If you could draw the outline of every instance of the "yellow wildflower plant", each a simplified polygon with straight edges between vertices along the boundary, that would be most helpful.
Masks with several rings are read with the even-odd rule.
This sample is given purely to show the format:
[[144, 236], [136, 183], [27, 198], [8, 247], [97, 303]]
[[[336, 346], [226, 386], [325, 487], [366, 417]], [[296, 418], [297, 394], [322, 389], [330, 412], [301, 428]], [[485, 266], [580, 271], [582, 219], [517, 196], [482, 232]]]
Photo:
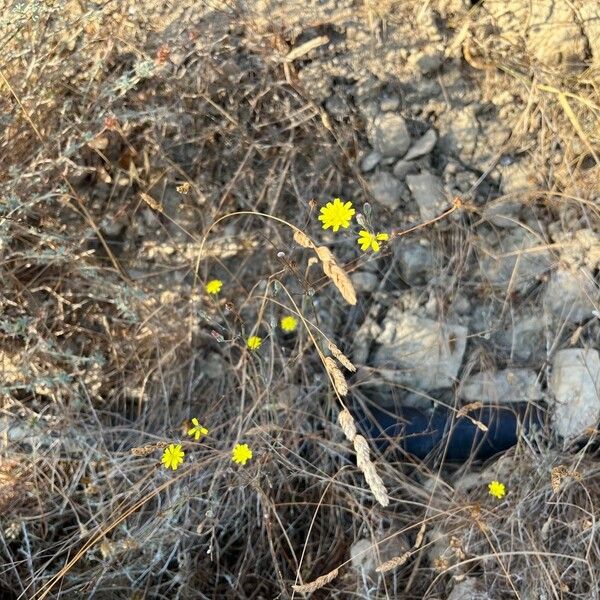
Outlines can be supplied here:
[[221, 280], [215, 279], [208, 282], [205, 287], [205, 291], [209, 294], [214, 295], [218, 294], [221, 290], [223, 283]]
[[262, 338], [258, 336], [250, 336], [247, 340], [246, 344], [248, 349], [253, 350], [257, 350], [261, 347], [262, 343]]
[[185, 454], [182, 449], [180, 444], [171, 444], [164, 450], [162, 458], [162, 463], [167, 469], [170, 468], [174, 471], [178, 468], [179, 465], [183, 462]]
[[292, 332], [296, 330], [298, 323], [297, 319], [291, 315], [287, 315], [282, 318], [280, 322], [281, 329], [286, 332]]
[[320, 209], [320, 215], [318, 218], [322, 223], [322, 228], [325, 229], [332, 228], [333, 232], [337, 232], [340, 228], [348, 228], [352, 217], [356, 212], [350, 201], [345, 203], [339, 198], [334, 198], [334, 201], [328, 203]]
[[200, 424], [197, 418], [193, 417], [191, 421], [193, 426], [189, 430], [188, 428], [187, 434], [194, 437], [197, 442], [201, 437], [206, 435], [209, 433], [208, 429]]
[[251, 459], [253, 455], [252, 451], [247, 444], [237, 444], [232, 451], [232, 461], [243, 466]]
[[361, 230], [359, 233], [358, 243], [360, 246], [362, 251], [367, 251], [371, 249], [375, 252], [379, 252], [380, 248], [380, 241], [389, 241], [389, 234], [385, 233], [380, 233], [374, 234], [369, 232], [365, 230]]
[[493, 480], [495, 481], [490, 482], [488, 486], [489, 494], [499, 499], [506, 495], [506, 489], [504, 484], [500, 482]]

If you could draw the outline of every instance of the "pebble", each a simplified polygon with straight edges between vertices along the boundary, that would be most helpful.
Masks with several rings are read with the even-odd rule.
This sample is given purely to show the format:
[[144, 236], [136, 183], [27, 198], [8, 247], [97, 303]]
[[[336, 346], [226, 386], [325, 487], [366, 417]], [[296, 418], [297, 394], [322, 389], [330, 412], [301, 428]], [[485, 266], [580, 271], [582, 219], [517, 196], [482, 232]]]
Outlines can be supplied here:
[[433, 129], [429, 129], [426, 133], [413, 144], [402, 160], [409, 161], [427, 154], [432, 151], [437, 141], [437, 132]]
[[406, 153], [411, 143], [411, 137], [404, 119], [398, 114], [389, 112], [385, 112], [376, 116], [373, 121], [367, 132], [370, 141], [373, 148], [385, 157], [389, 156], [400, 157]]
[[369, 183], [369, 189], [376, 201], [391, 210], [397, 209], [401, 205], [402, 187], [402, 183], [386, 171], [381, 171], [371, 176]]
[[361, 162], [361, 171], [366, 173], [372, 170], [381, 162], [382, 156], [379, 152], [373, 151], [365, 156]]
[[406, 175], [406, 182], [419, 208], [421, 218], [425, 221], [433, 219], [447, 209], [449, 204], [445, 193], [443, 184], [440, 178], [428, 172], [417, 175]]

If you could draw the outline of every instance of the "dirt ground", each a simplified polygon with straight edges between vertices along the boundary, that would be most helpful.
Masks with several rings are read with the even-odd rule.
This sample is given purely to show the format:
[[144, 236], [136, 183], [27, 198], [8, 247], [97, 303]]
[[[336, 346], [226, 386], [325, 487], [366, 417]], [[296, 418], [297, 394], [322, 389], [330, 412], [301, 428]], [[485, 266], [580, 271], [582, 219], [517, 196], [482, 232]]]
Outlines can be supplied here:
[[[2, 407], [0, 418], [0, 597], [5, 600], [56, 598], [156, 599], [386, 598], [471, 600], [598, 598], [600, 547], [597, 536], [600, 483], [595, 436], [600, 414], [600, 4], [591, 0], [269, 0], [217, 2], [6, 0], [0, 4], [0, 356]], [[547, 413], [547, 427], [487, 463], [443, 464], [441, 454], [423, 462], [389, 451], [381, 453], [357, 431], [350, 412], [368, 400], [386, 408], [444, 406], [458, 414], [486, 404], [529, 402]], [[317, 216], [334, 197], [353, 204], [351, 227], [325, 230]], [[169, 444], [180, 444], [186, 457], [175, 471], [160, 462]], [[378, 252], [358, 246], [359, 230], [387, 234]], [[232, 448], [247, 443], [253, 456], [244, 466], [232, 462]], [[209, 431], [197, 441], [188, 434], [194, 417]], [[501, 499], [488, 493], [491, 480], [506, 485]], [[280, 325], [284, 316], [293, 316], [298, 326], [287, 333]], [[217, 295], [205, 290], [212, 279], [223, 282]], [[247, 347], [251, 336], [261, 338], [260, 348]]]

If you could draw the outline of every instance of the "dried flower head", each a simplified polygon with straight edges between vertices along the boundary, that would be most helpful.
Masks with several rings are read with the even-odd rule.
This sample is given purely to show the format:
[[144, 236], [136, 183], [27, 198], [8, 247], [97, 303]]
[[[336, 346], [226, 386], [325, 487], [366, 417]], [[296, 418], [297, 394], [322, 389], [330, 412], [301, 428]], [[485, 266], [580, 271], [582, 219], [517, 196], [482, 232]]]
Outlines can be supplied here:
[[506, 489], [504, 484], [500, 482], [494, 480], [488, 484], [489, 494], [499, 499], [501, 499], [506, 493]]
[[320, 209], [320, 215], [318, 218], [322, 223], [322, 228], [325, 229], [332, 228], [333, 232], [337, 232], [340, 228], [348, 228], [352, 217], [356, 212], [350, 201], [345, 203], [339, 198], [335, 198], [333, 201], [328, 203]]
[[246, 465], [247, 461], [251, 459], [253, 455], [252, 451], [247, 444], [237, 444], [232, 451], [232, 461], [236, 463], [242, 465]]
[[185, 454], [179, 444], [171, 444], [164, 450], [162, 458], [162, 463], [166, 468], [170, 468], [175, 471], [182, 462], [183, 462]]
[[216, 279], [210, 281], [206, 284], [205, 289], [208, 294], [216, 295], [220, 292], [223, 285], [223, 281]]
[[288, 332], [292, 332], [296, 330], [298, 322], [295, 317], [291, 315], [287, 315], [281, 319], [280, 324], [283, 331]]
[[202, 436], [208, 435], [209, 430], [200, 424], [197, 418], [193, 417], [192, 420], [192, 426], [187, 432], [187, 434], [194, 437], [197, 442]]
[[258, 336], [250, 336], [247, 340], [246, 344], [248, 349], [253, 350], [257, 350], [261, 347], [262, 343], [262, 338]]
[[388, 240], [390, 236], [386, 233], [380, 233], [374, 234], [369, 232], [365, 230], [361, 230], [359, 233], [358, 243], [360, 246], [362, 251], [367, 251], [371, 249], [375, 252], [379, 252], [380, 248], [379, 242]]

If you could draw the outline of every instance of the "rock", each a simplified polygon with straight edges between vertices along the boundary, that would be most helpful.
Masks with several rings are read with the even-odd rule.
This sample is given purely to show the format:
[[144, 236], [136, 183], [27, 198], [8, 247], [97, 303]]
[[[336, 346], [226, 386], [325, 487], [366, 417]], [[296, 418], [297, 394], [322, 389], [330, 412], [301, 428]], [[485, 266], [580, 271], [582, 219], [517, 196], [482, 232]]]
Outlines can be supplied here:
[[460, 397], [469, 402], [500, 403], [522, 402], [532, 400], [539, 400], [544, 396], [537, 381], [537, 374], [531, 369], [523, 369], [515, 368], [496, 371], [491, 370], [478, 373], [465, 379], [460, 386], [459, 393]]
[[405, 120], [397, 114], [386, 112], [376, 116], [367, 132], [370, 141], [373, 148], [385, 157], [392, 156], [402, 157], [410, 147], [411, 139]]
[[501, 198], [500, 199], [487, 203], [482, 212], [482, 217], [492, 224], [497, 227], [508, 228], [519, 227], [520, 224], [519, 217], [522, 205], [520, 201]]
[[381, 162], [382, 156], [379, 152], [373, 151], [364, 157], [361, 163], [361, 172], [368, 172], [372, 170]]
[[355, 365], [363, 365], [367, 363], [371, 346], [374, 341], [380, 334], [382, 330], [375, 319], [376, 313], [380, 308], [375, 302], [369, 314], [354, 336], [352, 358]]
[[424, 390], [437, 389], [451, 387], [455, 382], [466, 346], [467, 329], [461, 325], [445, 324], [411, 314], [402, 312], [398, 307], [392, 307], [384, 319], [382, 331], [376, 340], [380, 345], [374, 355], [374, 365], [381, 370], [380, 373], [386, 380]]
[[502, 167], [501, 171], [502, 177], [500, 185], [501, 192], [506, 195], [511, 194], [526, 194], [535, 190], [538, 188], [535, 173], [532, 168], [528, 168], [520, 162], [515, 162]]
[[560, 269], [552, 273], [544, 291], [543, 300], [544, 309], [558, 319], [574, 323], [580, 322], [593, 317], [593, 312], [600, 301], [600, 291], [594, 281], [592, 274], [582, 267], [580, 271], [573, 271], [566, 269]]
[[423, 75], [429, 75], [439, 70], [439, 69], [443, 63], [443, 55], [439, 53], [420, 53], [415, 58], [415, 64]]
[[427, 172], [417, 175], [406, 175], [406, 182], [411, 192], [414, 199], [418, 205], [422, 221], [431, 220], [447, 209], [449, 204], [444, 191], [444, 187], [441, 179]]
[[357, 292], [371, 292], [377, 289], [379, 282], [379, 277], [373, 273], [366, 271], [359, 271], [352, 274], [351, 279], [354, 286]]
[[412, 145], [404, 157], [403, 161], [409, 161], [429, 153], [434, 147], [437, 141], [437, 134], [434, 129], [430, 129]]
[[[515, 360], [535, 362], [545, 356], [545, 321], [541, 315], [536, 313], [530, 315], [524, 314], [511, 316], [509, 322], [509, 326], [496, 332], [493, 337], [494, 342], [503, 349], [507, 353], [510, 360]], [[488, 329], [494, 325], [491, 324], [483, 329]]]
[[346, 99], [336, 93], [335, 93], [325, 100], [325, 108], [328, 113], [336, 120], [341, 121], [348, 116], [350, 110]]
[[600, 7], [597, 3], [587, 2], [578, 7], [578, 18], [582, 28], [587, 38], [593, 64], [597, 66], [600, 65]]
[[393, 169], [393, 173], [395, 177], [401, 181], [405, 180], [407, 174], [411, 173], [415, 173], [418, 171], [418, 167], [416, 163], [407, 161], [402, 159], [396, 163]]
[[588, 429], [597, 427], [600, 416], [600, 355], [596, 349], [565, 349], [557, 352], [553, 360], [551, 376], [549, 382], [549, 388], [555, 400], [555, 408], [553, 416], [553, 423], [555, 431], [566, 440], [570, 440], [586, 433]]
[[380, 103], [380, 109], [382, 112], [395, 111], [399, 108], [400, 102], [400, 97], [393, 95], [391, 96], [385, 96], [381, 98]]
[[372, 176], [369, 181], [369, 189], [375, 200], [391, 210], [395, 210], [399, 207], [401, 202], [402, 188], [402, 183], [386, 171], [381, 171]]
[[436, 265], [435, 255], [431, 247], [424, 238], [418, 241], [408, 241], [400, 243], [396, 252], [396, 257], [398, 261], [400, 273], [405, 282], [411, 285], [420, 285], [426, 282], [430, 277]]
[[491, 600], [491, 598], [485, 590], [485, 583], [479, 579], [474, 577], [469, 577], [464, 580], [455, 584], [447, 600]]
[[498, 239], [496, 247], [484, 247], [479, 270], [487, 282], [493, 286], [505, 290], [524, 292], [534, 284], [553, 265], [553, 259], [543, 239], [531, 232], [522, 228], [510, 229]]

